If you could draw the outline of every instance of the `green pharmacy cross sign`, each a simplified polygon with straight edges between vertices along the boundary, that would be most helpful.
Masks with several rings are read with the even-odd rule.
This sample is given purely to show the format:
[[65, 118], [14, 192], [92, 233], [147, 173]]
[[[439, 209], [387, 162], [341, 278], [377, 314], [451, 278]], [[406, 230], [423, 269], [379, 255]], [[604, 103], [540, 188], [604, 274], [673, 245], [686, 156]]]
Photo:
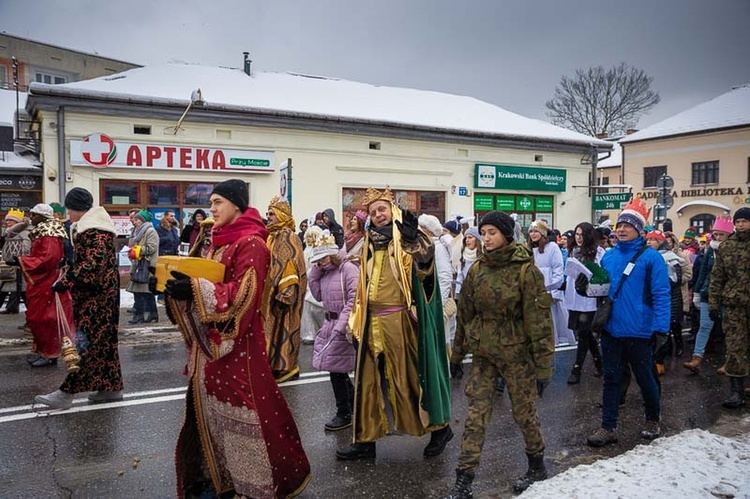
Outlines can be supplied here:
[[592, 208], [595, 210], [622, 209], [625, 205], [632, 197], [632, 193], [616, 193], [614, 194], [595, 194], [593, 197]]

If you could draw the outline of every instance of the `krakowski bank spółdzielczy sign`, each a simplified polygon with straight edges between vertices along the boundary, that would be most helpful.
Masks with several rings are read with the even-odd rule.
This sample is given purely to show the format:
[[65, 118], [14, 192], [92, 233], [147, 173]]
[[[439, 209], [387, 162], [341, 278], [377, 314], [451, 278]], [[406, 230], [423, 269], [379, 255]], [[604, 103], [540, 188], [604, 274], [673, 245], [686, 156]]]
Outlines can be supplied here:
[[475, 164], [475, 188], [484, 188], [510, 190], [545, 191], [566, 191], [566, 171], [562, 169], [510, 166], [503, 165]]
[[70, 156], [72, 165], [81, 166], [91, 166], [97, 168], [129, 168], [163, 170], [200, 171], [217, 171], [274, 172], [274, 152], [177, 145], [116, 142], [105, 134], [91, 134], [82, 140], [70, 140]]

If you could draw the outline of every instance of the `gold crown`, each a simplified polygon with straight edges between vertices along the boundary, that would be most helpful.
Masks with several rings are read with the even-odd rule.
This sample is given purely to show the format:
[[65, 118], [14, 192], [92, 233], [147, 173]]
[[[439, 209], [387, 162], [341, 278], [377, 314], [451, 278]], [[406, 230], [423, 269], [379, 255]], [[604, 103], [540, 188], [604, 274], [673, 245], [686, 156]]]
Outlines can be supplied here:
[[7, 212], [6, 216], [10, 216], [23, 220], [25, 216], [24, 212], [22, 210], [14, 209], [16, 208], [12, 208]]
[[363, 205], [368, 206], [374, 202], [380, 200], [387, 201], [391, 203], [395, 203], [395, 202], [390, 186], [386, 186], [385, 190], [379, 191], [371, 187], [367, 189], [367, 190], [363, 199]]
[[336, 245], [335, 237], [329, 233], [326, 229], [323, 233], [316, 237], [314, 239], [312, 246], [315, 247], [322, 247]]
[[291, 215], [292, 212], [290, 204], [286, 198], [281, 198], [278, 196], [274, 196], [269, 203], [269, 207], [272, 208], [278, 209], [287, 214]]

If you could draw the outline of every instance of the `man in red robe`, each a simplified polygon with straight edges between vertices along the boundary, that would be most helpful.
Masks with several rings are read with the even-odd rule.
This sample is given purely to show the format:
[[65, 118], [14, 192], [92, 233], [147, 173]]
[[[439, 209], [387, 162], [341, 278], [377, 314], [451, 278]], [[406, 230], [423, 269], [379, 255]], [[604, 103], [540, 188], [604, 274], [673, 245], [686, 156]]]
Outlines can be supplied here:
[[245, 181], [231, 179], [216, 185], [211, 196], [211, 212], [215, 221], [212, 231], [212, 244], [207, 257], [225, 265], [224, 281], [215, 283], [203, 278], [191, 278], [174, 270], [165, 288], [169, 317], [179, 325], [189, 349], [187, 372], [190, 379], [186, 399], [186, 417], [177, 443], [176, 460], [178, 497], [217, 497], [290, 498], [302, 492], [310, 480], [310, 466], [301, 443], [297, 427], [285, 400], [273, 377], [267, 356], [263, 320], [260, 312], [262, 292], [270, 261], [266, 240], [268, 233], [256, 209], [248, 206], [249, 193]]
[[[31, 254], [17, 258], [27, 285], [27, 310], [26, 319], [33, 336], [32, 350], [38, 357], [29, 359], [32, 367], [42, 367], [56, 364], [61, 352], [62, 325], [58, 321], [58, 312], [54, 291], [50, 288], [61, 277], [58, 265], [64, 258], [64, 241], [68, 238], [63, 225], [54, 218], [51, 206], [41, 203], [33, 207], [30, 212], [33, 228], [29, 236], [32, 242]], [[69, 325], [69, 330], [74, 331], [72, 300], [70, 292], [59, 293], [62, 314]]]

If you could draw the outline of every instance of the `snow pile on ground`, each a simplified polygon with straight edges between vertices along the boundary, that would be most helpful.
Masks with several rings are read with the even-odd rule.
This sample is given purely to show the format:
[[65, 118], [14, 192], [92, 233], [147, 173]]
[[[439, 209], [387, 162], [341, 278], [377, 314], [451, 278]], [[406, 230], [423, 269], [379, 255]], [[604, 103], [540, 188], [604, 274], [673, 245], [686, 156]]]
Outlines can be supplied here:
[[134, 294], [124, 290], [126, 289], [120, 289], [120, 308], [132, 308], [134, 305]]
[[574, 467], [548, 480], [536, 483], [524, 493], [523, 497], [544, 498], [634, 498], [653, 497], [676, 498], [709, 497], [732, 498], [750, 498], [750, 439], [747, 435], [737, 440], [716, 435], [704, 430], [688, 430], [672, 437], [657, 439], [649, 445], [641, 445], [630, 451], [617, 457], [601, 460], [593, 464]]

